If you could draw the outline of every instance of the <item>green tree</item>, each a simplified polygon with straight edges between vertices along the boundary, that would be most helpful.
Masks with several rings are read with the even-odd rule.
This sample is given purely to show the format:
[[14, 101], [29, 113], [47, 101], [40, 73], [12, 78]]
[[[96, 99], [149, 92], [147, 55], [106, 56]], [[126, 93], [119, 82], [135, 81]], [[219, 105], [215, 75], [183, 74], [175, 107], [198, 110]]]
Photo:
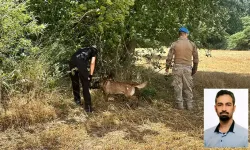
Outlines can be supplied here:
[[234, 34], [229, 37], [228, 42], [228, 48], [231, 49], [232, 49], [249, 50], [250, 48], [250, 16], [245, 16], [247, 17], [243, 17], [241, 18], [243, 25], [243, 30]]
[[221, 34], [224, 30], [222, 24], [224, 15], [226, 16], [224, 7], [221, 7], [219, 2], [215, 0], [207, 1], [199, 1], [189, 0], [185, 1], [179, 0], [172, 1], [146, 0], [137, 0], [135, 4], [132, 9], [127, 22], [132, 31], [134, 31], [137, 33], [130, 32], [134, 38], [136, 38], [140, 45], [148, 47], [148, 42], [152, 47], [157, 40], [159, 45], [163, 44], [168, 45], [174, 40], [178, 37], [178, 27], [185, 26], [189, 28], [191, 35], [191, 39], [197, 41], [204, 42], [210, 35], [215, 34]]
[[175, 40], [178, 36], [178, 28], [181, 26], [186, 26], [190, 31], [190, 39], [196, 42], [199, 47], [213, 48], [225, 48], [226, 44], [226, 37], [230, 34], [237, 32], [242, 29], [242, 24], [237, 17], [240, 16], [244, 16], [248, 7], [246, 6], [249, 2], [245, 1], [229, 0], [223, 0], [199, 1], [189, 0], [185, 1], [179, 0], [174, 1], [144, 0], [135, 0], [135, 4], [131, 9], [130, 14], [127, 18], [126, 23], [128, 34], [127, 36], [128, 42], [138, 43], [142, 47], [158, 47], [162, 45], [166, 45], [169, 46], [171, 42]]
[[221, 21], [220, 26], [217, 27], [219, 28], [214, 28], [216, 32], [215, 33], [212, 29], [212, 32], [207, 32], [209, 33], [204, 43], [205, 43], [206, 47], [208, 48], [223, 49], [227, 48], [227, 37], [242, 30], [243, 26], [242, 22], [240, 18], [247, 15], [247, 9], [248, 11], [250, 5], [248, 0], [220, 0], [222, 1], [218, 1], [218, 6], [222, 7], [219, 9], [225, 15], [219, 15]]
[[[169, 46], [171, 42], [175, 40], [178, 36], [178, 27], [183, 26], [188, 27], [191, 33], [190, 38], [202, 47], [207, 44], [215, 45], [219, 42], [224, 41], [227, 34], [228, 27], [227, 23], [230, 18], [229, 12], [235, 3], [240, 4], [243, 2], [232, 0], [212, 0], [208, 1], [182, 0], [169, 1], [163, 0], [91, 0], [87, 1], [71, 0], [60, 1], [52, 0], [43, 1], [29, 0], [29, 10], [34, 13], [39, 23], [43, 23], [48, 26], [43, 35], [39, 37], [41, 47], [43, 47], [41, 52], [47, 55], [47, 60], [53, 65], [59, 63], [63, 68], [67, 67], [66, 63], [70, 56], [78, 47], [82, 46], [97, 45], [100, 50], [99, 60], [101, 68], [121, 68], [132, 63], [135, 47], [159, 47], [163, 45]], [[233, 14], [237, 11], [230, 12]], [[233, 27], [229, 27], [234, 31]]]
[[21, 62], [25, 60], [34, 56], [37, 52], [39, 48], [36, 44], [32, 39], [37, 37], [41, 33], [45, 27], [44, 25], [38, 25], [36, 19], [31, 13], [27, 11], [27, 7], [26, 2], [19, 2], [15, 0], [0, 0], [0, 38], [1, 36], [0, 43], [0, 76], [2, 81], [4, 85], [8, 85], [12, 82], [16, 82], [19, 78], [21, 73], [16, 66], [19, 66]]
[[29, 5], [30, 11], [33, 11], [40, 23], [48, 24], [48, 27], [45, 32], [41, 38], [41, 45], [43, 48], [42, 52], [48, 56], [47, 59], [53, 64], [58, 63], [66, 65], [67, 61], [72, 53], [81, 46], [89, 46], [94, 44], [97, 45], [101, 52], [101, 56], [99, 58], [103, 61], [98, 61], [101, 62], [105, 61], [108, 63], [102, 64], [108, 67], [112, 64], [118, 64], [116, 59], [119, 52], [119, 45], [121, 45], [121, 36], [124, 32], [124, 24], [125, 16], [129, 14], [129, 7], [134, 4], [132, 0], [101, 0], [79, 1], [75, 0], [61, 1], [59, 2], [55, 0], [46, 1], [42, 1], [30, 0]]

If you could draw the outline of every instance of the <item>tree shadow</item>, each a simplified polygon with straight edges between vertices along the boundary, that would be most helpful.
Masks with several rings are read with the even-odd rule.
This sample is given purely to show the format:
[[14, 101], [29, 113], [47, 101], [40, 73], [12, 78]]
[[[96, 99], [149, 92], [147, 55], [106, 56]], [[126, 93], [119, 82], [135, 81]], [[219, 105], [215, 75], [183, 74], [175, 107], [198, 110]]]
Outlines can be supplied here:
[[[162, 74], [151, 69], [147, 69], [143, 67], [139, 67], [135, 68], [141, 73], [141, 81], [148, 81], [148, 86], [144, 89], [150, 89], [147, 91], [152, 91], [152, 88], [157, 94], [152, 96], [153, 95], [146, 96], [140, 99], [138, 107], [132, 109], [126, 106], [128, 100], [121, 98], [119, 98], [113, 101], [105, 101], [101, 92], [96, 92], [92, 94], [94, 107], [97, 109], [91, 118], [86, 121], [86, 128], [88, 133], [92, 136], [96, 136], [101, 137], [106, 135], [107, 133], [118, 130], [125, 130], [128, 134], [127, 139], [143, 142], [143, 138], [144, 134], [135, 129], [135, 125], [140, 125], [145, 123], [145, 120], [155, 123], [159, 122], [163, 123], [174, 132], [184, 132], [191, 136], [203, 139], [203, 134], [204, 128], [203, 124], [204, 120], [204, 104], [203, 100], [204, 92], [203, 94], [204, 88], [250, 88], [250, 84], [249, 75], [231, 73], [215, 72], [205, 72], [199, 71], [194, 76], [194, 109], [190, 111], [186, 110], [178, 110], [174, 108], [175, 100], [173, 87], [171, 86], [172, 80], [171, 76], [166, 77]], [[107, 111], [110, 115], [108, 117], [104, 115]], [[116, 122], [117, 119], [119, 123]]]
[[[198, 137], [202, 139], [203, 139], [204, 123], [204, 89], [207, 88], [235, 88], [233, 89], [242, 88], [250, 88], [250, 82], [249, 77], [250, 75], [240, 74], [231, 73], [215, 72], [198, 72], [194, 77], [194, 108], [192, 111], [182, 110], [178, 110], [168, 111], [168, 113], [172, 115], [166, 115], [166, 119], [169, 118], [166, 122], [166, 126], [171, 128], [174, 131], [181, 131], [189, 133], [189, 135]], [[174, 103], [174, 98], [169, 100], [167, 103], [171, 102]]]

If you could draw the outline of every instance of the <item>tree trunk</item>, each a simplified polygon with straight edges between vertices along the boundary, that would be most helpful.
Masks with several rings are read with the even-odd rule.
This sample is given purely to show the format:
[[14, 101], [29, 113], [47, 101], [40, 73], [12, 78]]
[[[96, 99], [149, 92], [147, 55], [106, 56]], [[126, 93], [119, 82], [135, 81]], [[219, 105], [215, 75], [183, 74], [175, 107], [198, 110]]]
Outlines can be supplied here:
[[2, 78], [0, 78], [0, 107], [3, 103], [1, 102], [3, 102], [2, 97]]
[[123, 63], [129, 61], [133, 55], [135, 51], [136, 46], [137, 44], [135, 39], [133, 39], [129, 40], [125, 41], [125, 42], [122, 54], [120, 57], [121, 63]]
[[2, 78], [0, 78], [0, 102], [2, 102]]

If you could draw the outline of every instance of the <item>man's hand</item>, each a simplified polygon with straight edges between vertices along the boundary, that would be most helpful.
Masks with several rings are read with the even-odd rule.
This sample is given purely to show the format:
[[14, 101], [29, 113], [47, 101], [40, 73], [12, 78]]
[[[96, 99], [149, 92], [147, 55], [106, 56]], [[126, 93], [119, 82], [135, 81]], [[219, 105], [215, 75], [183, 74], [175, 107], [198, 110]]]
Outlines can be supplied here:
[[198, 65], [196, 62], [193, 66], [192, 71], [192, 75], [191, 73], [192, 77], [197, 71]]
[[167, 75], [169, 73], [169, 69], [167, 69], [165, 71]]
[[192, 76], [198, 71], [193, 68], [192, 71], [192, 75], [191, 73]]
[[90, 83], [92, 80], [92, 75], [89, 75], [88, 79]]

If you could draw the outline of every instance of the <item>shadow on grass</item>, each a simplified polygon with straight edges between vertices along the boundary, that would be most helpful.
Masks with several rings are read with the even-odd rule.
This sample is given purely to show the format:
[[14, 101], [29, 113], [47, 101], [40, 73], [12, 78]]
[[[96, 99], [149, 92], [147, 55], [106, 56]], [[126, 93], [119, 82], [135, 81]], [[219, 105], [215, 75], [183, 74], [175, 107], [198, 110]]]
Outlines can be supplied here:
[[157, 135], [160, 133], [152, 130], [146, 129], [142, 131], [141, 131], [134, 127], [129, 127], [128, 129], [127, 127], [127, 132], [129, 133], [128, 135], [124, 137], [124, 139], [133, 140], [140, 143], [146, 143], [146, 142], [143, 138], [144, 136], [149, 135]]
[[[143, 124], [147, 121], [165, 123], [167, 128], [171, 128], [173, 131], [180, 132], [186, 132], [191, 136], [203, 139], [203, 113], [204, 115], [203, 106], [203, 92], [204, 88], [250, 88], [250, 83], [249, 76], [238, 74], [231, 74], [219, 72], [198, 72], [194, 77], [194, 82], [195, 86], [194, 91], [194, 108], [192, 111], [184, 110], [178, 110], [173, 107], [175, 102], [173, 89], [171, 86], [171, 76], [169, 80], [165, 80], [164, 75], [157, 73], [150, 69], [138, 68], [141, 72], [143, 81], [148, 81], [149, 83], [145, 89], [155, 89], [156, 93], [153, 97], [144, 97], [140, 99], [139, 106], [136, 108], [132, 109], [126, 106], [126, 100], [117, 100], [110, 102], [104, 101], [101, 93], [94, 95], [94, 104], [97, 109], [97, 111], [90, 120], [86, 121], [87, 130], [90, 135], [96, 136], [98, 132], [98, 137], [104, 136], [106, 133], [118, 130], [125, 130], [128, 134], [127, 138], [142, 142], [143, 133], [135, 130], [135, 126]], [[107, 112], [110, 113], [108, 117], [103, 114]]]

